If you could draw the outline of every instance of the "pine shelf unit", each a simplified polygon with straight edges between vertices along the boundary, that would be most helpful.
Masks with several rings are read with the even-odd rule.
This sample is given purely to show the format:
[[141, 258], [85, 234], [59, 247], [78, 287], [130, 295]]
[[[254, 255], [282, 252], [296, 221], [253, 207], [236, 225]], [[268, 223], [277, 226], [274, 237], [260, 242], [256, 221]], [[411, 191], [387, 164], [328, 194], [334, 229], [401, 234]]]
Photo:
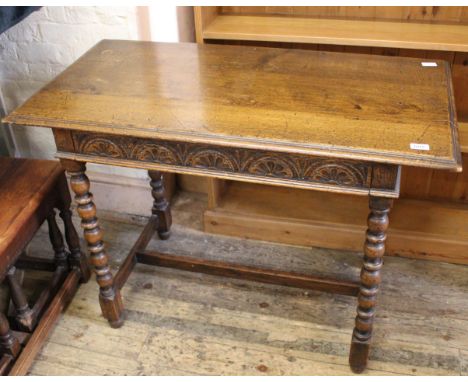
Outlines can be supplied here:
[[[332, 196], [328, 193], [229, 181], [225, 185], [225, 190], [216, 207], [206, 211], [204, 216], [205, 230], [211, 233], [228, 234], [249, 239], [264, 240], [295, 245], [324, 247], [338, 249], [361, 251], [366, 228], [365, 222], [368, 213], [367, 198], [363, 197], [337, 194]], [[468, 228], [467, 230], [468, 205], [461, 205], [457, 203], [428, 201], [412, 199], [397, 199], [391, 212], [386, 254], [408, 257], [468, 264], [468, 256], [460, 256], [468, 247]]]
[[203, 39], [222, 40], [233, 40], [325, 44], [377, 47], [468, 52], [468, 26], [455, 24], [407, 23], [388, 21], [338, 19], [272, 16], [218, 15], [202, 32]]
[[[405, 167], [402, 174], [402, 197], [397, 201], [390, 216], [391, 222], [388, 243], [388, 254], [463, 264], [468, 264], [468, 150], [468, 7], [194, 7], [197, 43], [238, 44], [349, 52], [354, 53], [411, 56], [426, 60], [443, 59], [451, 63], [459, 127], [459, 137], [466, 170], [459, 174]], [[205, 186], [196, 181], [188, 181], [193, 189], [206, 188], [208, 195], [208, 209], [204, 212], [205, 231], [215, 233], [299, 245], [329, 247], [334, 243], [335, 249], [362, 250], [365, 218], [368, 211], [366, 198], [348, 196], [252, 184], [208, 178]]]

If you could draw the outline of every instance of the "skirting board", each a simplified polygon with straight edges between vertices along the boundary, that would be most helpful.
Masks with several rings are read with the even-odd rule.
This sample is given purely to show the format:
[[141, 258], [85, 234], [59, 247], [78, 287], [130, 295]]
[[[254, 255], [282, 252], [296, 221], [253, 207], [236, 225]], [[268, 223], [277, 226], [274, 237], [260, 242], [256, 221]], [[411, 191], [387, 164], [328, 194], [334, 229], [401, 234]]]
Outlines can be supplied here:
[[[264, 188], [255, 190], [247, 185], [236, 182], [230, 185], [217, 206], [204, 212], [204, 223], [206, 232], [295, 245], [320, 247], [358, 251], [362, 251], [364, 242], [368, 210], [366, 197], [354, 197], [324, 193], [292, 194], [287, 190]], [[387, 242], [387, 254], [405, 257], [441, 261], [468, 265], [468, 206], [461, 204], [405, 199], [398, 199], [395, 203], [390, 215], [390, 223]]]

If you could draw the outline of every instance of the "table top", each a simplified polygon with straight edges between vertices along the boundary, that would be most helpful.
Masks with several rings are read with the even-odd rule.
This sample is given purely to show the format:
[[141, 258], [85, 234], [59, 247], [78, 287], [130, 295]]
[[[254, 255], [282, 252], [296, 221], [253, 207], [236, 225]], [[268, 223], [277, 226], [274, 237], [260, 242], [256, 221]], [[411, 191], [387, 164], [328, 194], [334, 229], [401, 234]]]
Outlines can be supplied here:
[[58, 161], [42, 160], [36, 160], [17, 158], [0, 157], [0, 209], [2, 212], [2, 217], [0, 220], [0, 264], [3, 265], [14, 260], [12, 257], [5, 258], [5, 256], [12, 256], [16, 251], [11, 249], [20, 246], [25, 246], [24, 238], [19, 234], [31, 221], [57, 181], [58, 176], [64, 172]]
[[435, 59], [425, 66], [422, 59], [288, 49], [187, 43], [160, 43], [112, 40], [103, 40], [21, 106], [3, 120], [10, 123], [132, 136], [218, 144], [231, 147], [243, 147], [425, 167], [461, 171], [461, 161], [449, 63]]

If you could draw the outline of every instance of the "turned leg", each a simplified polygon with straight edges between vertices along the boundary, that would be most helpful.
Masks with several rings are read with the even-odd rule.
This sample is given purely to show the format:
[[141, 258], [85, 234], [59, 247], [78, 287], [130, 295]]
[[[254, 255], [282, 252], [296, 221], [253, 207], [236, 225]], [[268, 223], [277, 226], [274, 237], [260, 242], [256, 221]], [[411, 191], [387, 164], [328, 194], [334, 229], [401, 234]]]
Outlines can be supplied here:
[[152, 213], [153, 216], [157, 216], [158, 220], [157, 229], [159, 237], [163, 240], [169, 239], [170, 233], [170, 229], [172, 222], [172, 218], [169, 204], [164, 195], [164, 191], [163, 176], [161, 172], [157, 171], [149, 170], [148, 173], [151, 179], [150, 184], [152, 188], [152, 195], [154, 200], [153, 204]]
[[81, 282], [87, 282], [90, 277], [90, 270], [87, 259], [84, 253], [81, 251], [79, 238], [72, 221], [72, 213], [70, 208], [71, 204], [71, 200], [65, 175], [60, 177], [58, 184], [58, 189], [60, 201], [58, 207], [60, 211], [60, 216], [64, 223], [65, 233], [65, 238], [70, 252], [68, 260], [70, 266], [79, 268], [81, 273]]
[[20, 351], [20, 344], [17, 338], [13, 334], [10, 329], [8, 321], [4, 314], [0, 312], [0, 353], [3, 354], [9, 355], [14, 358], [16, 358]]
[[371, 197], [369, 205], [370, 209], [370, 213], [368, 217], [368, 228], [366, 232], [366, 239], [364, 247], [364, 257], [360, 277], [360, 288], [358, 296], [358, 300], [357, 315], [355, 321], [355, 327], [353, 332], [349, 358], [349, 362], [352, 370], [357, 373], [361, 373], [366, 368], [372, 334], [372, 329], [375, 312], [376, 298], [378, 293], [381, 280], [380, 271], [382, 267], [385, 250], [386, 231], [389, 223], [388, 214], [392, 204], [392, 200], [384, 198]]
[[21, 281], [17, 279], [16, 273], [16, 269], [13, 265], [6, 273], [6, 278], [9, 288], [12, 302], [13, 302], [15, 313], [14, 317], [18, 326], [23, 330], [30, 332], [32, 331], [35, 323], [35, 319], [33, 310], [30, 307], [26, 296], [21, 286]]
[[121, 298], [120, 291], [114, 287], [114, 280], [108, 262], [108, 257], [105, 251], [104, 244], [102, 239], [103, 235], [96, 216], [96, 208], [93, 202], [92, 194], [89, 192], [90, 186], [89, 180], [85, 173], [86, 167], [84, 163], [67, 160], [62, 160], [63, 167], [67, 170], [71, 177], [70, 181], [71, 187], [75, 195], [78, 213], [81, 218], [81, 223], [84, 230], [84, 237], [87, 242], [90, 255], [90, 260], [94, 268], [97, 282], [100, 288], [99, 299], [103, 315], [109, 322], [112, 327], [120, 327], [123, 323], [122, 315], [123, 311], [123, 306]]
[[57, 224], [55, 217], [55, 211], [52, 210], [47, 219], [49, 230], [49, 237], [55, 254], [54, 256], [54, 260], [57, 267], [62, 267], [66, 269], [68, 266], [68, 255], [65, 249], [64, 243], [63, 239], [62, 234]]

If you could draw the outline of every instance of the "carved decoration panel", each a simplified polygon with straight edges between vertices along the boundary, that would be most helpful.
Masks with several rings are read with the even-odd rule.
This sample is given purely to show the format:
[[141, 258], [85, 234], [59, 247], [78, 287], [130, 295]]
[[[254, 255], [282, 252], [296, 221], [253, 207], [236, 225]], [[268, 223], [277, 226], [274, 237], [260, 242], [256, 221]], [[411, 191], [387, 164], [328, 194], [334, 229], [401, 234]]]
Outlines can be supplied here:
[[116, 136], [112, 135], [99, 135], [83, 133], [74, 133], [73, 138], [78, 153], [82, 154], [155, 163], [173, 166], [203, 169], [224, 173], [238, 173], [255, 177], [288, 179], [300, 181], [346, 187], [365, 188], [370, 188], [371, 165], [365, 162], [317, 157], [313, 157], [305, 155], [248, 149], [234, 148], [204, 144]]

